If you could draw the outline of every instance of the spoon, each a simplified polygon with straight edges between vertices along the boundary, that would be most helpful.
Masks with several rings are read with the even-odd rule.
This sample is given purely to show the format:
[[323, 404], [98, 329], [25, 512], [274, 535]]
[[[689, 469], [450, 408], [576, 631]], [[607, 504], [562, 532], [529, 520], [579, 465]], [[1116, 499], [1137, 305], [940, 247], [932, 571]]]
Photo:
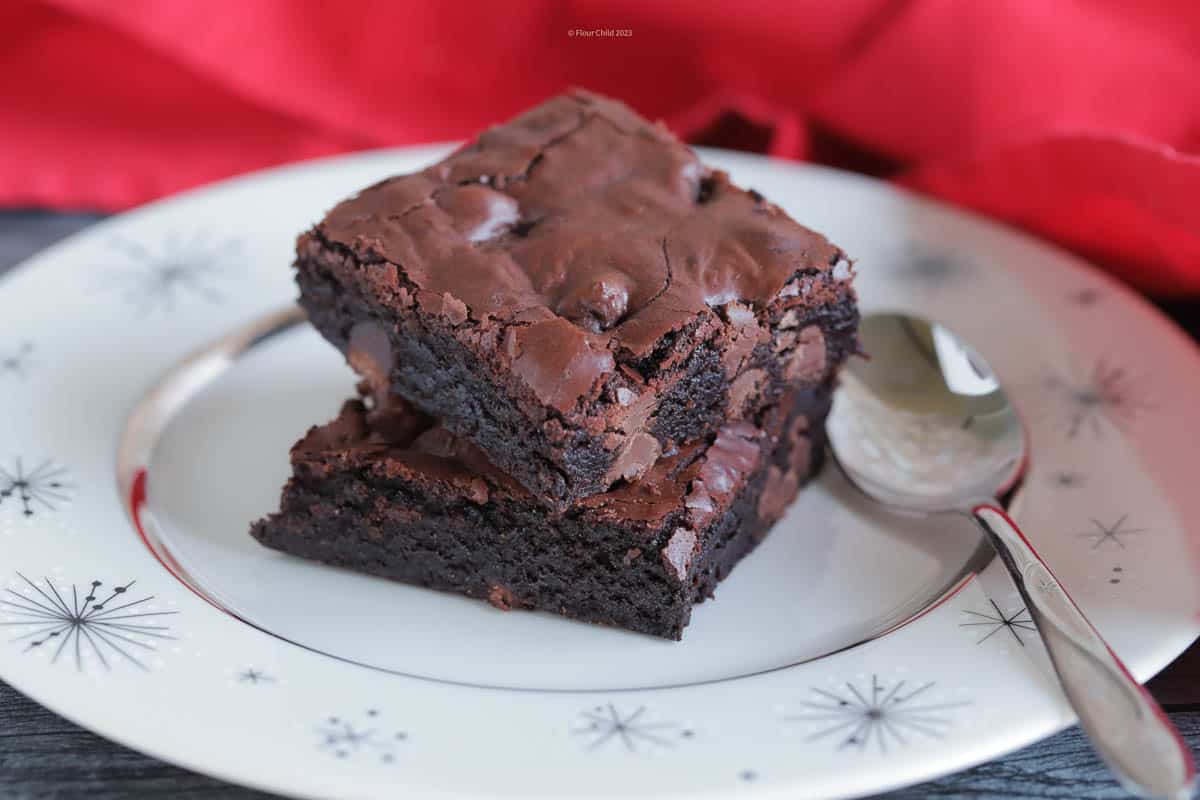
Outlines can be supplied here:
[[833, 455], [850, 482], [871, 499], [899, 512], [918, 515], [961, 513], [974, 519], [1007, 568], [1044, 643], [1063, 690], [1095, 748], [1124, 787], [1134, 795], [1175, 800], [1192, 796], [1196, 776], [1191, 754], [1155, 700], [1139, 685], [1083, 614], [996, 499], [1015, 487], [1025, 467], [1028, 445], [1022, 423], [985, 360], [946, 328], [913, 316], [879, 313], [865, 318], [861, 326], [863, 347], [871, 359], [855, 359], [845, 368], [827, 427]]

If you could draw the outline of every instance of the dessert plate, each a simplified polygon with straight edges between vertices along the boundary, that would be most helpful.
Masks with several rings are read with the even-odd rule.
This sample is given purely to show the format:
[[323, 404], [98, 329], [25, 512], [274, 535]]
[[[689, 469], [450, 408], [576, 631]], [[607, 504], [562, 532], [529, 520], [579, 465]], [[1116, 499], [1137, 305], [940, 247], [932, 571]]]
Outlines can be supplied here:
[[[795, 504], [766, 541], [697, 610], [681, 644], [481, 604], [305, 563], [258, 547], [245, 533], [250, 521], [272, 509], [288, 471], [287, 450], [308, 426], [330, 419], [355, 382], [338, 354], [286, 309], [294, 293], [288, 266], [294, 236], [337, 199], [388, 174], [419, 168], [447, 151], [433, 147], [370, 153], [281, 168], [208, 187], [110, 219], [42, 253], [0, 283], [0, 676], [68, 719], [146, 753], [232, 781], [304, 797], [819, 797], [863, 795], [964, 768], [1052, 733], [1071, 722], [1024, 610], [963, 521], [895, 518], [864, 505], [830, 469]], [[997, 225], [857, 176], [713, 150], [704, 155], [856, 255], [862, 308], [909, 310], [943, 321], [983, 349], [1030, 424], [1032, 459], [1011, 510], [1060, 578], [1138, 678], [1149, 678], [1200, 635], [1200, 552], [1186, 525], [1200, 510], [1188, 459], [1200, 444], [1191, 416], [1200, 387], [1200, 352], [1146, 303], [1074, 258]]]

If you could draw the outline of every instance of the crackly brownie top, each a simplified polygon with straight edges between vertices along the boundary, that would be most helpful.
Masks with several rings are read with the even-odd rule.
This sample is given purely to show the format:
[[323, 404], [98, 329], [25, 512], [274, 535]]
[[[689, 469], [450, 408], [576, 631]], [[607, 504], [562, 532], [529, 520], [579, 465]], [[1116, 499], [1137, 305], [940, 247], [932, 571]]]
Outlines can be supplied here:
[[[378, 479], [414, 481], [430, 488], [430, 494], [481, 505], [493, 500], [532, 501], [527, 490], [490, 464], [484, 455], [468, 441], [457, 437], [394, 395], [385, 408], [370, 408], [362, 400], [347, 401], [334, 421], [312, 429], [292, 450], [292, 460], [298, 474], [318, 475], [326, 471], [365, 469]], [[582, 500], [579, 508], [595, 522], [642, 522], [654, 527], [674, 512], [686, 511], [689, 526], [697, 531], [727, 507], [746, 480], [763, 463], [766, 432], [746, 422], [734, 422], [723, 427], [711, 444], [695, 443], [681, 448], [677, 454], [660, 460], [640, 480]]]
[[664, 335], [685, 326], [705, 310], [737, 303], [760, 307], [778, 296], [801, 292], [793, 276], [831, 271], [843, 254], [824, 237], [801, 226], [756, 193], [735, 187], [724, 172], [710, 170], [661, 124], [651, 124], [620, 103], [583, 91], [572, 91], [484, 132], [473, 142], [421, 172], [387, 179], [338, 204], [315, 229], [316, 237], [351, 249], [369, 274], [359, 278], [382, 303], [416, 304], [456, 325], [505, 326], [502, 348], [516, 370], [545, 401], [566, 410], [618, 361], [644, 358]]

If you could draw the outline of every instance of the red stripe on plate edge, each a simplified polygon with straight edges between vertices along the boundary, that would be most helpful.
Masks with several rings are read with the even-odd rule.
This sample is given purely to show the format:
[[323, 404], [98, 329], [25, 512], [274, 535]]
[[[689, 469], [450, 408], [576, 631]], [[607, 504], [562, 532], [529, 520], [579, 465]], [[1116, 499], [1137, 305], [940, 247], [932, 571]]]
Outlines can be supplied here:
[[140, 515], [147, 498], [147, 484], [148, 470], [143, 467], [135, 472], [129, 499], [130, 505], [130, 515], [137, 533], [144, 546], [168, 573], [195, 595], [213, 607], [225, 613], [230, 613], [224, 608], [200, 592], [181, 576], [182, 568], [164, 548], [165, 559], [152, 544], [145, 531]]

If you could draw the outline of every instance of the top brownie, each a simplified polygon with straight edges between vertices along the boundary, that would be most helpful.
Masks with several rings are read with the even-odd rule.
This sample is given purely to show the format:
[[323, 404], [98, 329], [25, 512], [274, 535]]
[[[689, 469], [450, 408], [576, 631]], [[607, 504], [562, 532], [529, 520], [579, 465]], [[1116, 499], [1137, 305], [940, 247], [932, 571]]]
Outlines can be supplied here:
[[801, 226], [757, 193], [735, 187], [724, 172], [709, 169], [661, 124], [650, 124], [623, 104], [575, 90], [482, 133], [476, 140], [421, 172], [385, 179], [342, 202], [298, 241], [297, 273], [302, 303], [314, 324], [379, 391], [398, 393], [482, 449], [491, 461], [556, 510], [642, 474], [679, 444], [714, 434], [726, 421], [754, 417], [778, 400], [787, 386], [826, 382], [855, 345], [857, 317], [849, 260], [821, 235]]

